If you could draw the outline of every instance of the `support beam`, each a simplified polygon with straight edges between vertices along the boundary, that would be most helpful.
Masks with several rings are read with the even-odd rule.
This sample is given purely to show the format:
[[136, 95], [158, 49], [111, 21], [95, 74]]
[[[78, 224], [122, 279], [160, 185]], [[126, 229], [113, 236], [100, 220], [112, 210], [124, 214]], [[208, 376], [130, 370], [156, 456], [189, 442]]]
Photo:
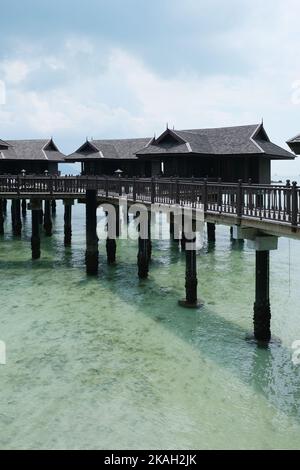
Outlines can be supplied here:
[[12, 218], [12, 225], [13, 235], [16, 236], [21, 236], [22, 227], [21, 216], [21, 209], [20, 200], [16, 199], [13, 199], [12, 202], [11, 210]]
[[96, 275], [98, 272], [98, 259], [99, 255], [98, 250], [97, 223], [97, 190], [86, 190], [86, 268], [87, 274]]
[[197, 287], [198, 283], [197, 276], [196, 251], [196, 236], [193, 240], [189, 235], [185, 251], [186, 255], [186, 267], [185, 282], [186, 298], [179, 301], [179, 305], [188, 308], [198, 308], [202, 306], [203, 302], [198, 299], [197, 292]]
[[116, 240], [111, 238], [107, 238], [106, 243], [107, 261], [108, 264], [110, 265], [115, 264], [116, 258]]
[[32, 200], [29, 205], [29, 208], [32, 212], [32, 235], [31, 239], [32, 257], [33, 260], [39, 259], [41, 255], [40, 244], [40, 221], [41, 205], [41, 201], [36, 200]]
[[175, 230], [175, 223], [174, 219], [175, 219], [173, 210], [169, 214], [169, 230], [171, 239], [174, 240]]
[[22, 202], [22, 217], [25, 218], [26, 218], [27, 212], [27, 210], [26, 199], [23, 199]]
[[72, 200], [64, 200], [64, 246], [68, 248], [71, 244], [72, 236], [72, 205], [74, 205], [74, 201]]
[[120, 207], [119, 205], [115, 205], [116, 219], [116, 237], [119, 237], [120, 235], [120, 229], [121, 231], [120, 222]]
[[7, 199], [5, 199], [1, 200], [3, 201], [3, 215], [6, 216], [7, 214]]
[[207, 222], [207, 238], [209, 243], [215, 243], [216, 239], [215, 232], [216, 228], [215, 223], [213, 223]]
[[50, 200], [45, 200], [45, 204], [44, 225], [44, 229], [47, 237], [48, 236], [52, 236], [52, 226], [51, 209], [50, 204], [51, 204]]
[[149, 240], [151, 235], [151, 214], [149, 211], [142, 216], [143, 213], [141, 213], [141, 219], [138, 225], [139, 238], [138, 239], [138, 254], [137, 258], [138, 268], [138, 275], [140, 279], [145, 279], [148, 277], [149, 267], [149, 263], [151, 256], [151, 240]]
[[182, 251], [184, 251], [186, 246], [186, 241], [185, 230], [185, 226], [184, 222], [185, 218], [184, 214], [182, 214], [182, 230], [180, 242], [181, 247]]
[[148, 241], [147, 239], [140, 236], [138, 240], [138, 275], [140, 279], [145, 279], [148, 277], [149, 267], [149, 248]]
[[152, 251], [152, 244], [151, 231], [152, 219], [152, 215], [151, 211], [148, 211], [148, 238], [147, 242], [148, 246], [147, 247], [148, 259], [149, 263], [151, 261]]
[[56, 214], [56, 200], [52, 200], [51, 204], [52, 212], [52, 216], [55, 216]]
[[257, 341], [265, 342], [269, 342], [271, 338], [270, 321], [271, 323], [271, 313], [269, 295], [269, 251], [256, 251], [256, 282], [255, 280], [256, 287], [255, 292], [254, 315], [253, 319], [254, 325], [254, 336]]
[[4, 233], [4, 216], [3, 203], [3, 199], [0, 199], [0, 235], [3, 235]]

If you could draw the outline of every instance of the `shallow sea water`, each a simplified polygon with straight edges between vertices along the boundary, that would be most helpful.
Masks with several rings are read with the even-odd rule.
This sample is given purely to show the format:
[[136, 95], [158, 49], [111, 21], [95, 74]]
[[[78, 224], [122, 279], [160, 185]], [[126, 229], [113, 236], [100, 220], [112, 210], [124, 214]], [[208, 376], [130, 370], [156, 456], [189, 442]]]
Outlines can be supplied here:
[[252, 313], [254, 297], [254, 252], [231, 241], [228, 227], [218, 226], [216, 246], [205, 245], [198, 253], [199, 294], [206, 304], [201, 310], [184, 310], [176, 304], [184, 295], [185, 258], [176, 245], [168, 240], [153, 242], [153, 257], [148, 281], [138, 281], [136, 263], [137, 241], [118, 240], [116, 267], [107, 267], [104, 242], [100, 242], [100, 268], [98, 277], [87, 278], [84, 264], [85, 234], [84, 205], [75, 205], [73, 212], [73, 241], [70, 250], [63, 247], [63, 207], [59, 203], [52, 238], [42, 237], [42, 259], [31, 262], [30, 239], [31, 225], [29, 212], [20, 241], [12, 238], [9, 216], [6, 225], [6, 235], [0, 239], [0, 340], [5, 341], [7, 349], [7, 365], [0, 365], [0, 449], [139, 449], [300, 448], [300, 367], [292, 363], [292, 343], [300, 338], [300, 241], [280, 239], [278, 251], [271, 253], [271, 283], [272, 333], [281, 339], [281, 345], [273, 344], [266, 350], [244, 340], [246, 335], [252, 328]]

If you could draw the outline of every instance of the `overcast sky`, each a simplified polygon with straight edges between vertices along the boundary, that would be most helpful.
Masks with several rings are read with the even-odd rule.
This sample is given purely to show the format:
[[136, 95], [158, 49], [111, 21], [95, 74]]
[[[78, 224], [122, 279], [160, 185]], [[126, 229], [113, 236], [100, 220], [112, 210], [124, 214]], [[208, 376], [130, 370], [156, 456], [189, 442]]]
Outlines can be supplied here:
[[[197, 0], [1, 0], [0, 55], [0, 79], [6, 86], [6, 101], [0, 105], [0, 138], [33, 138], [53, 136], [64, 152], [69, 153], [79, 146], [86, 137], [101, 138], [151, 136], [162, 131], [167, 123], [179, 129], [259, 123], [263, 117], [266, 130], [273, 141], [284, 147], [287, 139], [300, 132], [300, 4], [299, 0], [211, 0], [207, 1]], [[275, 163], [273, 173], [298, 176], [300, 172], [300, 156], [299, 161]], [[0, 84], [0, 102], [4, 91]]]

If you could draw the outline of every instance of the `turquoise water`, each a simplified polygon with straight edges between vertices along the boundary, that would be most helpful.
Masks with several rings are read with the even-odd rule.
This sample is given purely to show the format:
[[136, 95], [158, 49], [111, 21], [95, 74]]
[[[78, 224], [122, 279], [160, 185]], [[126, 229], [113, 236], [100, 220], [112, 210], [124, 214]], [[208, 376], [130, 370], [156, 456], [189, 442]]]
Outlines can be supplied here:
[[6, 235], [0, 239], [0, 291], [1, 297], [0, 340], [6, 341], [8, 364], [0, 366], [0, 448], [5, 449], [124, 449], [289, 448], [300, 448], [300, 367], [292, 363], [292, 342], [300, 338], [300, 241], [280, 239], [278, 251], [271, 253], [272, 332], [281, 339], [281, 346], [273, 344], [267, 349], [260, 349], [245, 340], [245, 335], [252, 330], [252, 308], [254, 297], [254, 252], [231, 242], [228, 227], [217, 226], [217, 240], [214, 248], [205, 244], [198, 254], [199, 295], [205, 300], [205, 307], [197, 311], [181, 309], [176, 301], [184, 296], [184, 254], [169, 240], [154, 242], [149, 280], [138, 281], [136, 262], [136, 241], [118, 240], [117, 265], [111, 268], [106, 265], [104, 241], [100, 243], [100, 272], [97, 278], [86, 278], [84, 263], [84, 205], [75, 205], [73, 215], [73, 242], [70, 250], [63, 247], [63, 208], [59, 204], [52, 239], [42, 237], [42, 260], [32, 263], [30, 247], [30, 213], [27, 219], [21, 240], [12, 239], [9, 218], [6, 225]]

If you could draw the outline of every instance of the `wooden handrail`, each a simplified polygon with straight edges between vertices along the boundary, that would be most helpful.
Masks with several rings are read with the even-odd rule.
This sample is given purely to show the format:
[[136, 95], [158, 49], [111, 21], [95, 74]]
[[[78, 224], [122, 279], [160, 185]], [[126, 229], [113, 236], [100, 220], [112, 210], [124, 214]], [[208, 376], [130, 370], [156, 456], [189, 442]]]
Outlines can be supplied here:
[[69, 195], [74, 198], [84, 196], [87, 190], [97, 190], [99, 195], [109, 198], [115, 198], [125, 195], [133, 201], [152, 203], [174, 204], [198, 208], [202, 205], [206, 213], [215, 213], [236, 216], [239, 220], [244, 217], [271, 221], [279, 223], [289, 223], [295, 230], [300, 224], [300, 188], [294, 181], [291, 185], [289, 180], [286, 185], [270, 184], [254, 184], [250, 181], [246, 183], [240, 181], [236, 183], [227, 183], [220, 180], [213, 182], [206, 179], [201, 180], [172, 178], [124, 178], [93, 176], [86, 176], [0, 175], [0, 198], [8, 198], [13, 195], [20, 198], [25, 197], [30, 198], [31, 195], [43, 197], [47, 195], [54, 199], [65, 195]]

